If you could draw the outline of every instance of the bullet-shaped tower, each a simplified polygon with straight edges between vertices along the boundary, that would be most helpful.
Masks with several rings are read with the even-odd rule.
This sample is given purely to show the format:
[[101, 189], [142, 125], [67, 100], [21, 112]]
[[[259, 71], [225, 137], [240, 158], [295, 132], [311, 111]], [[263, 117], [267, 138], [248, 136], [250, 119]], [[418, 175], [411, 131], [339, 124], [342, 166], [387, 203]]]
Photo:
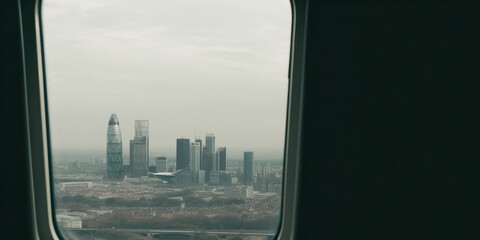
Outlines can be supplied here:
[[119, 179], [119, 180], [123, 179], [123, 169], [122, 146], [122, 142], [121, 133], [120, 129], [119, 122], [115, 113], [112, 113], [109, 120], [107, 134], [107, 173], [106, 178], [109, 179]]

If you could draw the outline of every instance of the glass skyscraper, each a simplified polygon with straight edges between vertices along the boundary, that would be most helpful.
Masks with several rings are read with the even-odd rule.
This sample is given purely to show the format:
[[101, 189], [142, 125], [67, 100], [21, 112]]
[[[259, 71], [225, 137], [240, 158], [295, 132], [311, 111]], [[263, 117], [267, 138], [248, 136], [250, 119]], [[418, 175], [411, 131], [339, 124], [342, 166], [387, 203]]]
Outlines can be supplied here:
[[220, 171], [224, 171], [228, 170], [226, 168], [226, 147], [219, 147], [217, 150], [216, 158], [218, 159], [216, 161], [218, 165], [218, 170]]
[[200, 169], [199, 167], [200, 165], [200, 153], [201, 155], [200, 143], [196, 142], [192, 142], [190, 146], [190, 170], [192, 178], [192, 183], [198, 183], [198, 173]]
[[206, 181], [209, 182], [210, 180], [209, 175], [210, 177], [210, 171], [213, 170], [217, 170], [215, 164], [216, 155], [215, 152], [215, 135], [212, 133], [207, 133], [205, 139], [205, 144], [203, 149], [202, 156], [203, 169], [205, 170], [206, 174]]
[[147, 120], [135, 120], [135, 137], [136, 137], [140, 138], [145, 137], [146, 147], [146, 167], [148, 170], [149, 162], [149, 121]]
[[198, 138], [195, 138], [195, 142], [198, 143], [199, 143], [200, 149], [200, 163], [199, 168], [200, 170], [204, 170], [205, 169], [204, 166], [203, 159], [204, 161], [203, 154], [203, 148], [202, 139]]
[[135, 132], [134, 139], [130, 141], [130, 161], [132, 173], [133, 177], [148, 176], [149, 158], [149, 120], [135, 120]]
[[112, 113], [109, 120], [107, 132], [107, 170], [106, 179], [123, 179], [123, 169], [122, 146], [122, 141], [120, 128], [118, 119], [115, 113]]
[[190, 139], [180, 138], [176, 140], [176, 170], [179, 170], [190, 166]]
[[244, 184], [247, 185], [252, 185], [253, 181], [253, 152], [244, 152]]
[[215, 135], [212, 133], [208, 133], [206, 134], [205, 145], [207, 148], [208, 149], [213, 152], [215, 149]]

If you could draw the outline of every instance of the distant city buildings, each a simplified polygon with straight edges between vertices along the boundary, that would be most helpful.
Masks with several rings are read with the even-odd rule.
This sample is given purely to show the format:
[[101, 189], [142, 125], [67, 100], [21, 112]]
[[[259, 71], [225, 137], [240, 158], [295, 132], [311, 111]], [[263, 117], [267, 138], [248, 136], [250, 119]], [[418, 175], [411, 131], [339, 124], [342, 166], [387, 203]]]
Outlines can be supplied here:
[[209, 183], [212, 185], [220, 185], [220, 172], [215, 170], [211, 170], [210, 173], [210, 179]]
[[[169, 167], [166, 156], [155, 157], [155, 162], [149, 163], [149, 120], [135, 120], [135, 132], [134, 139], [129, 140], [130, 146], [130, 154], [129, 165], [123, 166], [122, 149], [122, 142], [119, 124], [116, 114], [112, 114], [110, 118], [107, 136], [107, 179], [122, 179], [127, 172], [129, 177], [139, 178], [150, 175], [148, 173], [167, 173], [166, 175], [158, 174], [153, 174], [163, 179], [168, 182], [179, 184], [201, 184], [220, 185], [227, 186], [237, 182], [240, 171], [235, 176], [235, 172], [227, 172], [227, 162], [226, 147], [218, 147], [215, 152], [215, 135], [207, 132], [204, 143], [201, 138], [195, 138], [193, 142], [187, 138], [180, 138], [176, 139], [176, 158], [175, 162], [176, 170], [172, 169], [173, 163]], [[243, 178], [245, 185], [252, 185], [254, 181], [253, 174], [253, 152], [244, 152], [244, 171]], [[262, 174], [270, 171], [270, 166], [263, 166]], [[79, 168], [77, 167], [70, 167], [73, 169]]]
[[203, 146], [202, 153], [202, 161], [201, 169], [204, 170], [205, 170], [206, 176], [206, 181], [209, 181], [209, 176], [211, 169], [212, 171], [212, 166], [213, 160], [212, 162], [213, 154], [211, 151], [210, 152], [206, 146]]
[[159, 172], [167, 172], [167, 157], [156, 157], [155, 160], [156, 171]]
[[203, 156], [203, 147], [204, 147], [202, 143], [202, 140], [199, 138], [195, 138], [195, 142], [199, 144], [200, 148], [200, 161], [199, 168], [200, 170], [204, 170], [203, 165], [204, 167], [203, 159], [204, 161]]
[[196, 142], [192, 142], [190, 145], [190, 165], [189, 163], [190, 168], [190, 172], [192, 176], [192, 183], [198, 183], [198, 178], [199, 174], [198, 173], [200, 169], [200, 157], [201, 153], [200, 148], [200, 143]]
[[132, 140], [130, 140], [130, 164], [132, 173], [132, 177], [137, 177], [146, 176], [147, 172], [146, 157], [146, 138], [144, 137], [136, 137]]
[[220, 171], [220, 184], [222, 185], [229, 186], [227, 185], [232, 185], [232, 178], [231, 174], [225, 171]]
[[[175, 173], [175, 181], [173, 177], [169, 182], [182, 183], [203, 184], [207, 183], [213, 185], [227, 185], [232, 184], [232, 176], [226, 172], [227, 166], [226, 147], [219, 147], [215, 152], [215, 135], [211, 133], [207, 133], [204, 142], [197, 137], [193, 142], [187, 138], [180, 138], [176, 139], [176, 171], [187, 169], [188, 171], [183, 171], [179, 174]], [[166, 166], [166, 157], [164, 162], [159, 162], [164, 159], [156, 158], [157, 173], [163, 172], [163, 166]], [[164, 178], [169, 178], [162, 175], [155, 174], [156, 176]], [[189, 178], [188, 181], [183, 178]], [[160, 169], [159, 164], [162, 164]]]
[[216, 158], [216, 162], [217, 162], [219, 167], [218, 168], [219, 171], [225, 171], [227, 170], [226, 153], [226, 147], [221, 147], [217, 148]]
[[262, 176], [267, 175], [271, 173], [271, 164], [267, 162], [266, 164], [265, 162], [262, 166]]
[[120, 128], [118, 119], [115, 113], [112, 113], [109, 120], [107, 132], [107, 168], [106, 179], [119, 180], [123, 179], [123, 168], [122, 145], [122, 140]]
[[72, 229], [81, 229], [82, 227], [82, 221], [80, 217], [76, 216], [72, 216], [57, 214], [56, 216], [56, 220], [59, 225], [63, 228]]
[[190, 139], [182, 138], [180, 138], [176, 140], [176, 170], [184, 169], [185, 168], [189, 167], [190, 163]]
[[132, 176], [135, 177], [147, 176], [149, 169], [149, 120], [135, 120], [135, 132], [134, 139], [130, 141], [130, 167], [132, 172]]
[[252, 185], [253, 181], [253, 152], [244, 152], [244, 184], [247, 185]]
[[205, 145], [208, 150], [212, 152], [214, 152], [215, 148], [215, 135], [212, 133], [207, 133], [206, 136], [205, 141]]
[[65, 190], [76, 189], [85, 189], [90, 188], [93, 186], [93, 182], [63, 182], [65, 183], [61, 183], [61, 185], [60, 190], [65, 191]]
[[146, 145], [146, 166], [149, 166], [149, 121], [147, 120], [135, 120], [135, 137], [145, 137]]
[[216, 159], [215, 152], [215, 135], [212, 133], [207, 133], [205, 139], [205, 145], [203, 148], [202, 157], [202, 161], [203, 165], [201, 169], [206, 171], [206, 181], [209, 182], [210, 180], [210, 171], [213, 170], [218, 170], [216, 169], [215, 160]]
[[239, 186], [235, 187], [229, 187], [224, 189], [224, 191], [225, 195], [231, 197], [247, 199], [248, 198], [253, 198], [254, 196], [254, 190], [252, 186]]
[[263, 175], [264, 176], [258, 175], [255, 182], [253, 186], [254, 186], [255, 191], [266, 192], [272, 192], [281, 193], [283, 184], [282, 177], [282, 176], [271, 172], [271, 173]]
[[206, 170], [199, 170], [198, 173], [198, 184], [204, 184], [206, 183], [205, 178], [206, 180], [205, 171]]

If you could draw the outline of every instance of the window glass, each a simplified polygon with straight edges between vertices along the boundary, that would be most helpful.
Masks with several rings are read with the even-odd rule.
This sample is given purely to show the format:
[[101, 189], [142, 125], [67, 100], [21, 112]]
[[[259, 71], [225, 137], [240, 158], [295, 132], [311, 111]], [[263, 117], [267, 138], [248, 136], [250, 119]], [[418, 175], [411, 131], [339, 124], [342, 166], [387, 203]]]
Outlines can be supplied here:
[[280, 220], [285, 129], [291, 25], [291, 8], [288, 0], [235, 0], [175, 0], [84, 0], [80, 1], [58, 0], [43, 0], [42, 17], [45, 57], [53, 187], [54, 217], [62, 236], [68, 239], [270, 239], [275, 236]]

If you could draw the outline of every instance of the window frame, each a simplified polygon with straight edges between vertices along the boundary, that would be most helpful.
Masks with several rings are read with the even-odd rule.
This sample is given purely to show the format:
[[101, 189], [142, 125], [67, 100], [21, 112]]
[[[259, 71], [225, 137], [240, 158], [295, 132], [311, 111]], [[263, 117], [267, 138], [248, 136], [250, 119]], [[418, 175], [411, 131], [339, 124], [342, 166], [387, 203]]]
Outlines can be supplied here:
[[[62, 239], [54, 218], [52, 195], [53, 184], [50, 174], [52, 170], [50, 161], [51, 157], [48, 117], [48, 110], [44, 55], [41, 16], [41, 0], [18, 0], [20, 11], [24, 65], [25, 91], [27, 98], [26, 104], [27, 114], [26, 122], [28, 135], [28, 150], [32, 188], [31, 193], [34, 203], [34, 230], [36, 239]], [[301, 152], [301, 138], [304, 79], [304, 74], [308, 4], [308, 0], [290, 0], [292, 13], [291, 40], [288, 80], [288, 96], [285, 135], [283, 187], [279, 229], [277, 231], [275, 239], [293, 239], [295, 235], [297, 219], [296, 214], [296, 206], [298, 194]]]

